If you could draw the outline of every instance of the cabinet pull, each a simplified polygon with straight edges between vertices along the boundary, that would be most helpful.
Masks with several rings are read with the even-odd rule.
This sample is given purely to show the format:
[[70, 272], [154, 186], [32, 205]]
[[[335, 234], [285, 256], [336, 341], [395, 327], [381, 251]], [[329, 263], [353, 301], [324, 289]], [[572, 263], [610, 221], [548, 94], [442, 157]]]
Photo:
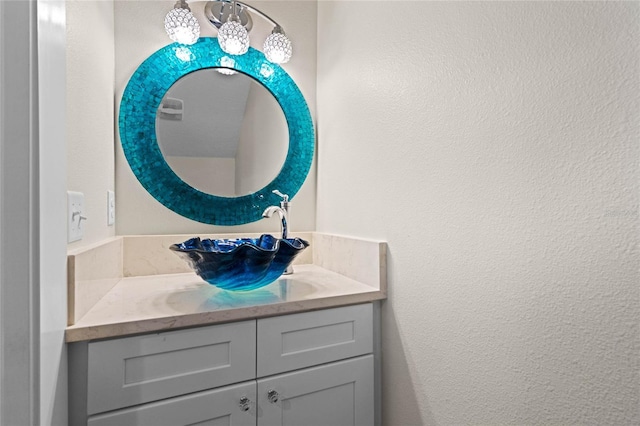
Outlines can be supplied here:
[[251, 401], [245, 396], [244, 396], [240, 398], [239, 402], [239, 406], [241, 410], [245, 412], [249, 410]]
[[273, 404], [274, 403], [278, 402], [279, 396], [278, 392], [272, 389], [270, 389], [269, 391], [268, 389], [267, 395], [268, 401]]

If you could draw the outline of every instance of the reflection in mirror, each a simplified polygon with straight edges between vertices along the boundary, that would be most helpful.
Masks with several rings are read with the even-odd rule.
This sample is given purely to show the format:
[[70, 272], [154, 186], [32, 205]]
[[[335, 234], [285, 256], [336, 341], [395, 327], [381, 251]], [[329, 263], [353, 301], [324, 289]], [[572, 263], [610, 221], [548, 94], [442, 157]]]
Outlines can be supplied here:
[[156, 131], [158, 143], [165, 160], [174, 172], [189, 185], [203, 192], [222, 197], [232, 197], [250, 194], [268, 185], [280, 172], [285, 161], [289, 143], [288, 126], [282, 109], [270, 92], [253, 78], [241, 73], [223, 73], [224, 68], [210, 68], [199, 70], [186, 75], [175, 82], [167, 92], [161, 103], [156, 116]]

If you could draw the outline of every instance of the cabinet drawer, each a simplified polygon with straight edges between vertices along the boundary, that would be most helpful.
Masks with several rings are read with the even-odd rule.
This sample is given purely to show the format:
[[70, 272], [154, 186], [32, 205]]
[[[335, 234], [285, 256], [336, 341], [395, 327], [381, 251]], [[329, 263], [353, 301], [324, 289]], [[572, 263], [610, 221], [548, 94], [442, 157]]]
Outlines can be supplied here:
[[[256, 384], [254, 380], [249, 382], [237, 385], [233, 385], [219, 389], [191, 394], [186, 396], [169, 399], [91, 417], [88, 421], [87, 426], [206, 426], [240, 426], [255, 425], [256, 421]], [[243, 411], [241, 407], [241, 401], [243, 397], [247, 398], [247, 411]]]
[[371, 353], [373, 349], [373, 308], [370, 303], [311, 312], [261, 319], [257, 322], [257, 376], [262, 377], [351, 357]]
[[88, 352], [87, 410], [89, 415], [97, 413], [172, 397], [255, 378], [256, 324], [253, 320], [237, 323], [220, 325], [89, 343]]

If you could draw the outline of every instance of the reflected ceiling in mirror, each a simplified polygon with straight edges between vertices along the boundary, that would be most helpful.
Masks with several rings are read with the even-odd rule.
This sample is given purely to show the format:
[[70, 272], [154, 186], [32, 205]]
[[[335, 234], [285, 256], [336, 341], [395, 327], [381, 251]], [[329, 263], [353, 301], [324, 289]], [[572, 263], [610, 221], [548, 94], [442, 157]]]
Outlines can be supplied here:
[[230, 197], [250, 194], [265, 186], [277, 176], [285, 162], [288, 145], [288, 130], [286, 120], [278, 102], [266, 88], [245, 74], [236, 72], [230, 74], [228, 68], [213, 68], [196, 71], [181, 78], [173, 84], [164, 97], [158, 110], [156, 122], [156, 132], [159, 146], [165, 159], [173, 171], [184, 181], [198, 190], [219, 196]]
[[[247, 54], [240, 56], [231, 56], [222, 52], [215, 38], [202, 37], [196, 44], [188, 47], [172, 44], [160, 49], [144, 61], [133, 74], [124, 91], [120, 105], [119, 118], [119, 133], [124, 153], [133, 173], [145, 189], [158, 201], [180, 215], [200, 222], [218, 225], [238, 225], [259, 220], [267, 206], [279, 204], [281, 198], [272, 192], [277, 190], [293, 198], [306, 178], [313, 160], [315, 137], [310, 112], [302, 94], [293, 80], [280, 66], [268, 62], [260, 51], [250, 48]], [[185, 181], [169, 166], [159, 146], [156, 131], [157, 113], [169, 89], [183, 77], [196, 71], [211, 68], [226, 68], [251, 77], [271, 93], [279, 105], [287, 123], [288, 141], [285, 159], [276, 176], [262, 187], [249, 194], [231, 197], [213, 194], [195, 188]]]

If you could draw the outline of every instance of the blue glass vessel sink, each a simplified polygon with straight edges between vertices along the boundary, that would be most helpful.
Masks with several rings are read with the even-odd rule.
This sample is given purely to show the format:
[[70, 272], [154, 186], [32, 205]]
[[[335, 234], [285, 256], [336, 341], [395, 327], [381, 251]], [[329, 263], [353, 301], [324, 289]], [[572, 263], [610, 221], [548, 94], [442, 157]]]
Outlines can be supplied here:
[[278, 279], [299, 253], [309, 246], [308, 242], [299, 238], [292, 238], [280, 239], [268, 234], [264, 234], [257, 238], [219, 239], [201, 239], [197, 237], [188, 240], [182, 243], [170, 245], [170, 249], [186, 261], [199, 276], [208, 283], [226, 290], [241, 291], [246, 291], [265, 286]]

